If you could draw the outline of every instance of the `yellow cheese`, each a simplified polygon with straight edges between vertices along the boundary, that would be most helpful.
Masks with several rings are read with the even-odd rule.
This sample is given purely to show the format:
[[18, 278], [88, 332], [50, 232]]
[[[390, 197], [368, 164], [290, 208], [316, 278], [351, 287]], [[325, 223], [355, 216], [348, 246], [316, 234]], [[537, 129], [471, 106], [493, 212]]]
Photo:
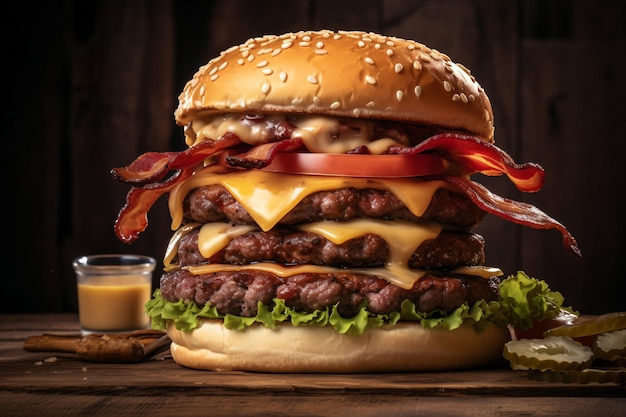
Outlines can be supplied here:
[[398, 178], [381, 180], [362, 178], [314, 176], [275, 173], [256, 170], [217, 174], [209, 168], [198, 172], [172, 190], [169, 197], [169, 208], [172, 219], [172, 230], [176, 230], [183, 221], [183, 199], [194, 188], [209, 185], [219, 184], [225, 187], [241, 205], [245, 208], [262, 230], [267, 231], [273, 227], [306, 196], [319, 191], [326, 191], [349, 187], [361, 189], [369, 188], [392, 191], [416, 216], [421, 216], [428, 206], [435, 191], [439, 188], [449, 187], [444, 181], [423, 181], [407, 178]]
[[248, 225], [244, 225], [234, 226], [230, 224], [218, 222], [205, 224], [201, 227], [198, 238], [198, 245], [200, 253], [206, 258], [209, 258], [225, 247], [233, 238], [258, 229], [256, 226]]
[[[351, 273], [374, 276], [382, 278], [393, 284], [405, 289], [409, 289], [421, 278], [432, 271], [417, 269], [410, 270], [411, 280], [406, 280], [406, 274], [396, 274], [396, 268], [360, 268], [344, 269], [332, 267], [309, 265], [286, 266], [274, 263], [264, 262], [248, 265], [238, 265], [210, 264], [191, 266], [185, 268], [195, 275], [208, 274], [223, 271], [249, 271], [256, 270], [271, 273], [284, 278], [295, 275], [305, 273]], [[502, 276], [502, 271], [497, 268], [491, 267], [474, 266], [472, 267], [460, 267], [447, 272], [451, 274], [465, 274], [479, 276], [486, 278], [493, 276]]]
[[[213, 264], [186, 267], [194, 274], [200, 274], [228, 270], [243, 270], [250, 269], [266, 271], [284, 277], [304, 272], [323, 273], [339, 273], [349, 271], [353, 273], [378, 276], [399, 287], [408, 289], [428, 271], [408, 268], [409, 259], [422, 242], [436, 238], [441, 230], [441, 226], [433, 223], [415, 224], [405, 221], [387, 221], [371, 219], [359, 219], [351, 222], [320, 222], [297, 226], [299, 230], [320, 235], [338, 245], [367, 234], [375, 234], [384, 238], [389, 247], [390, 257], [385, 265], [375, 268], [356, 268], [346, 269], [331, 267], [309, 265], [287, 266], [266, 262], [249, 265], [235, 265]], [[235, 237], [256, 229], [254, 226], [233, 226], [227, 223], [213, 223], [202, 226], [197, 243], [203, 256], [208, 258], [223, 249]], [[479, 266], [458, 267], [452, 272], [487, 277], [503, 274], [499, 269]], [[176, 250], [175, 245], [170, 244], [167, 250]], [[166, 258], [173, 259], [173, 254], [168, 254]], [[174, 265], [169, 265], [172, 270]]]
[[[294, 128], [291, 138], [300, 138], [305, 146], [310, 152], [331, 153], [343, 154], [361, 146], [367, 146], [371, 154], [382, 154], [389, 146], [398, 145], [406, 145], [389, 138], [383, 138], [370, 142], [372, 134], [376, 121], [360, 119], [349, 120], [349, 128], [340, 128], [340, 120], [336, 118], [313, 115], [290, 115], [289, 122]], [[228, 132], [236, 134], [242, 142], [252, 145], [259, 145], [267, 142], [267, 138], [271, 136], [267, 129], [267, 125], [276, 125], [286, 120], [285, 115], [266, 115], [265, 121], [260, 123], [253, 123], [245, 122], [245, 114], [220, 114], [194, 120], [191, 126], [193, 132], [187, 132], [186, 143], [190, 146], [196, 144], [205, 139], [216, 140]]]

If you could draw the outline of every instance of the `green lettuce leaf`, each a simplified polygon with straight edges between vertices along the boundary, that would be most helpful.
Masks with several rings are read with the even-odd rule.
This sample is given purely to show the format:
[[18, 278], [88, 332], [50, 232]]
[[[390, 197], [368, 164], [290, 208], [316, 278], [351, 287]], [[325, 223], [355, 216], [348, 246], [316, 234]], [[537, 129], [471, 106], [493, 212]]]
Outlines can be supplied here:
[[352, 317], [344, 317], [339, 314], [337, 305], [309, 313], [300, 312], [286, 306], [284, 300], [274, 299], [272, 305], [258, 304], [257, 316], [251, 317], [243, 317], [230, 314], [222, 315], [210, 304], [200, 307], [193, 302], [171, 302], [164, 299], [159, 289], [155, 291], [153, 297], [146, 305], [146, 313], [151, 317], [153, 329], [165, 330], [167, 321], [173, 322], [177, 329], [188, 332], [199, 326], [201, 319], [222, 319], [226, 328], [234, 330], [242, 330], [256, 323], [261, 323], [272, 330], [278, 323], [287, 322], [294, 326], [331, 326], [338, 332], [344, 334], [362, 334], [367, 327], [373, 328], [402, 321], [414, 321], [429, 329], [439, 327], [452, 331], [467, 322], [480, 328], [489, 324], [504, 326], [510, 325], [524, 329], [532, 327], [534, 321], [555, 317], [563, 309], [573, 313], [572, 309], [563, 307], [563, 297], [559, 292], [551, 291], [546, 282], [531, 277], [520, 271], [514, 276], [510, 276], [501, 282], [499, 301], [479, 301], [470, 306], [466, 303], [451, 312], [439, 311], [424, 313], [417, 310], [415, 304], [408, 300], [402, 302], [400, 311], [389, 314], [375, 314], [367, 310], [367, 303], [363, 302], [359, 307], [358, 313]]
[[230, 314], [219, 314], [216, 309], [208, 304], [201, 308], [194, 303], [181, 300], [174, 302], [167, 301], [161, 296], [161, 292], [157, 288], [151, 300], [146, 303], [146, 312], [151, 318], [152, 328], [165, 330], [167, 321], [171, 321], [181, 331], [188, 332], [199, 326], [201, 319], [222, 319], [225, 327], [234, 330], [242, 330], [255, 323], [261, 323], [272, 330], [278, 323], [289, 322], [294, 326], [308, 325], [313, 326], [331, 326], [338, 332], [344, 334], [362, 334], [367, 327], [379, 327], [385, 324], [394, 324], [400, 321], [416, 321], [426, 328], [442, 327], [451, 331], [467, 321], [472, 323], [487, 322], [487, 318], [495, 316], [499, 305], [495, 302], [488, 303], [481, 300], [470, 307], [466, 304], [447, 314], [443, 311], [435, 311], [427, 314], [417, 311], [415, 305], [407, 299], [402, 303], [400, 312], [394, 312], [388, 315], [370, 313], [365, 302], [360, 305], [357, 314], [352, 317], [344, 317], [339, 314], [337, 305], [309, 313], [303, 313], [287, 307], [282, 299], [274, 299], [271, 307], [259, 302], [257, 315], [253, 317], [243, 317]]
[[563, 307], [564, 298], [560, 292], [551, 290], [545, 281], [530, 277], [522, 271], [518, 271], [516, 275], [510, 276], [501, 282], [499, 299], [500, 307], [498, 314], [493, 319], [496, 324], [509, 324], [514, 327], [526, 330], [530, 329], [536, 321], [554, 318], [563, 310], [567, 311], [573, 314], [579, 314], [570, 307]]

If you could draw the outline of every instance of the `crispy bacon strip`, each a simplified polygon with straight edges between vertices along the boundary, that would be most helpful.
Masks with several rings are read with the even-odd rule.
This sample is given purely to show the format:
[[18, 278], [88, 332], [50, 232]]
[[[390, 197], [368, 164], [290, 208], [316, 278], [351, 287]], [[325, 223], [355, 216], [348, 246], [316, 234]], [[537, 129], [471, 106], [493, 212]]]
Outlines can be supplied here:
[[468, 174], [479, 172], [486, 175], [494, 176], [506, 174], [520, 191], [529, 192], [534, 192], [541, 189], [545, 180], [545, 173], [541, 166], [533, 163], [518, 164], [503, 150], [492, 144], [471, 136], [451, 133], [436, 135], [411, 148], [405, 148], [398, 146], [393, 146], [387, 149], [386, 153], [393, 154], [415, 154], [427, 151], [432, 151], [440, 155], [445, 159], [455, 163], [467, 170]]
[[[120, 240], [126, 243], [131, 243], [136, 240], [139, 234], [145, 230], [148, 224], [147, 213], [156, 201], [164, 194], [168, 192], [177, 184], [192, 175], [198, 166], [208, 157], [230, 147], [235, 147], [241, 143], [240, 139], [232, 133], [227, 133], [217, 141], [204, 141], [181, 152], [166, 152], [161, 154], [153, 152], [142, 155], [127, 167], [114, 169], [112, 173], [115, 179], [134, 185], [128, 193], [124, 207], [119, 212], [114, 228], [116, 234]], [[172, 175], [164, 181], [160, 182], [166, 175], [173, 171]], [[154, 167], [149, 166], [151, 162], [158, 166]]]
[[231, 167], [249, 169], [260, 169], [269, 165], [277, 152], [295, 152], [305, 149], [301, 138], [292, 138], [274, 142], [268, 143], [255, 146], [247, 152], [240, 154], [226, 157], [226, 161]]
[[545, 213], [536, 207], [530, 204], [505, 198], [493, 193], [481, 184], [458, 177], [446, 176], [442, 176], [441, 179], [456, 186], [479, 207], [486, 212], [490, 213], [509, 221], [537, 229], [555, 229], [562, 233], [563, 239], [563, 244], [574, 257], [581, 258], [582, 254], [575, 239], [562, 224]]
[[[235, 134], [228, 133], [216, 141], [204, 141], [182, 152], [148, 153], [142, 155], [127, 167], [113, 169], [112, 174], [117, 179], [134, 185], [127, 195], [126, 203], [119, 214], [115, 226], [116, 235], [125, 243], [132, 243], [147, 226], [147, 213], [159, 197], [173, 189], [177, 184], [190, 176], [207, 157], [218, 154], [217, 164], [235, 168], [252, 169], [268, 166], [277, 152], [295, 152], [304, 149], [300, 138], [285, 139], [248, 148]], [[431, 151], [462, 168], [464, 174], [480, 172], [486, 175], [507, 175], [520, 191], [531, 192], [538, 191], [543, 185], [546, 175], [540, 166], [532, 163], [516, 164], [510, 156], [498, 147], [474, 137], [457, 134], [440, 134], [432, 137], [411, 148], [394, 146], [387, 149], [386, 154], [416, 154]], [[577, 243], [563, 225], [532, 205], [504, 198], [492, 193], [480, 184], [455, 176], [439, 177], [455, 185], [483, 210], [512, 222], [536, 228], [559, 230], [563, 236], [564, 245], [576, 258], [581, 256]], [[165, 181], [160, 181], [172, 172], [171, 176]]]

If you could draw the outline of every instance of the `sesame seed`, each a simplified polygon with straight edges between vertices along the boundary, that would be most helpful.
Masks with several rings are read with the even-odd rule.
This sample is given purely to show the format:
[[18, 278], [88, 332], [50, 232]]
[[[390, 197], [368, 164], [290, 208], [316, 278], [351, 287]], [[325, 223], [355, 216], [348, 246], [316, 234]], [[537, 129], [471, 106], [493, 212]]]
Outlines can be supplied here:
[[366, 46], [364, 42], [361, 40], [357, 42], [357, 46], [361, 48], [362, 48]]
[[291, 105], [298, 105], [302, 104], [303, 100], [300, 98], [294, 98], [291, 103], [293, 104]]
[[401, 63], [397, 63], [396, 65], [395, 63], [394, 70], [396, 73], [400, 73], [403, 69], [403, 65]]
[[243, 58], [247, 58], [250, 53], [250, 51], [246, 49], [247, 50], [243, 50], [242, 52], [242, 56]]
[[466, 74], [471, 75], [471, 71], [467, 68], [461, 64], [457, 64], [457, 66], [463, 70]]
[[398, 102], [401, 102], [404, 95], [403, 91], [399, 90], [397, 90], [396, 93], [396, 98]]
[[320, 49], [324, 48], [324, 43], [320, 41], [316, 43], [316, 48]]
[[318, 98], [320, 97], [314, 96], [313, 99], [314, 104], [318, 106], [321, 104], [321, 100]]
[[242, 65], [246, 62], [245, 61], [244, 59], [238, 59], [237, 62], [237, 64]]
[[379, 44], [375, 44], [374, 47], [376, 49], [380, 49], [381, 47], [381, 45]]
[[200, 100], [196, 100], [195, 102], [194, 100], [194, 104], [197, 108], [198, 107], [202, 106], [202, 102]]
[[215, 74], [210, 77], [210, 81], [214, 81], [218, 79], [219, 75], [220, 74]]
[[210, 71], [209, 74], [210, 76], [215, 74], [218, 70], [218, 68], [217, 67], [213, 67]]
[[473, 102], [475, 100], [475, 96], [471, 94], [468, 97], [469, 102]]
[[393, 56], [394, 53], [392, 49], [388, 49], [387, 48], [386, 53], [388, 56]]
[[367, 107], [373, 107], [375, 106], [375, 102], [371, 101], [367, 103], [366, 106]]
[[365, 81], [369, 84], [373, 85], [376, 84], [376, 79], [373, 77], [369, 75], [366, 75], [365, 77]]
[[330, 105], [331, 110], [332, 109], [336, 109], [340, 107], [340, 102], [336, 101], [334, 102]]
[[460, 99], [460, 98], [459, 94], [454, 94], [452, 97], [452, 101], [459, 101]]
[[282, 49], [286, 49], [290, 48], [293, 44], [294, 43], [290, 40], [284, 40], [281, 46]]
[[422, 70], [422, 66], [420, 62], [417, 60], [413, 62], [413, 68], [416, 70], [420, 71]]
[[315, 54], [319, 55], [323, 55], [328, 54], [328, 51], [323, 49], [316, 49], [315, 52]]
[[261, 88], [262, 93], [264, 94], [268, 94], [270, 92], [271, 88], [270, 84], [266, 83], [264, 83]]
[[370, 57], [368, 56], [364, 58], [364, 61], [369, 64], [373, 65], [374, 64], [374, 60]]
[[205, 92], [205, 87], [203, 84], [200, 89], [200, 93], [199, 91], [200, 96], [204, 96]]
[[452, 89], [451, 85], [448, 81], [444, 81], [443, 84], [444, 89], [446, 92], [450, 92]]
[[419, 85], [414, 88], [414, 93], [418, 99], [421, 95], [422, 91], [421, 85], [420, 87]]
[[341, 39], [341, 35], [337, 34], [335, 35], [334, 35], [333, 39], [337, 40]]
[[318, 82], [317, 78], [313, 75], [309, 75], [307, 78], [307, 81], [312, 84], [317, 84]]
[[460, 97], [462, 102], [464, 103], [468, 103], [468, 97], [464, 94], [466, 93], [460, 93]]
[[285, 72], [280, 72], [279, 77], [282, 82], [285, 82], [287, 79], [287, 73]]
[[429, 62], [431, 61], [431, 57], [428, 55], [422, 52], [420, 52], [419, 56], [420, 60], [427, 62]]
[[302, 40], [307, 42], [311, 41], [311, 37], [307, 35], [305, 37], [304, 35], [302, 39], [304, 39]]
[[248, 62], [252, 62], [255, 58], [255, 56], [251, 54], [251, 56], [250, 54], [247, 58]]
[[310, 45], [309, 42], [299, 42], [299, 44], [297, 45], [304, 47], [308, 47]]
[[267, 75], [271, 75], [273, 72], [274, 71], [270, 68], [263, 68], [262, 71], [263, 74]]
[[268, 61], [263, 61], [259, 62], [256, 66], [259, 68], [260, 68], [264, 67], [268, 65]]
[[281, 47], [276, 49], [275, 48], [271, 54], [272, 57], [274, 57], [281, 53], [282, 51]]

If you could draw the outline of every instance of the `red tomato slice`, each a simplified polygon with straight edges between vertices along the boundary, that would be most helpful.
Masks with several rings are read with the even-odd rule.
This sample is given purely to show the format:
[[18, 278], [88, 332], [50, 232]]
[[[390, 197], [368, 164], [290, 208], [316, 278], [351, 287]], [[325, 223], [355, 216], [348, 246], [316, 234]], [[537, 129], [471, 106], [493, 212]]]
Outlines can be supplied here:
[[273, 158], [271, 164], [262, 169], [268, 171], [275, 172], [330, 176], [374, 177], [381, 178], [409, 177], [444, 174], [446, 168], [444, 160], [440, 157], [432, 154], [402, 155], [325, 154], [321, 153], [278, 153]]

